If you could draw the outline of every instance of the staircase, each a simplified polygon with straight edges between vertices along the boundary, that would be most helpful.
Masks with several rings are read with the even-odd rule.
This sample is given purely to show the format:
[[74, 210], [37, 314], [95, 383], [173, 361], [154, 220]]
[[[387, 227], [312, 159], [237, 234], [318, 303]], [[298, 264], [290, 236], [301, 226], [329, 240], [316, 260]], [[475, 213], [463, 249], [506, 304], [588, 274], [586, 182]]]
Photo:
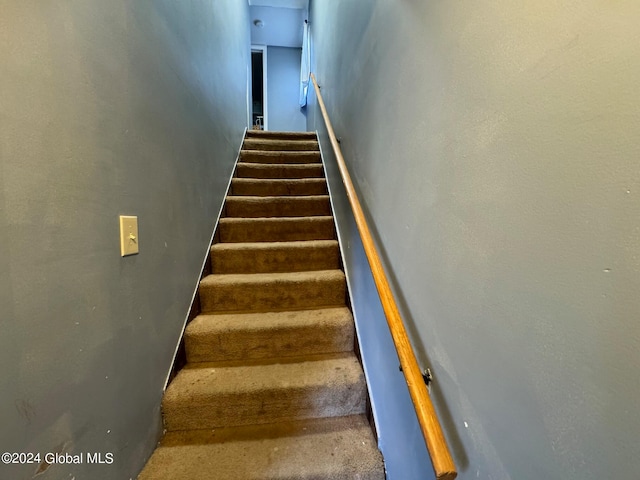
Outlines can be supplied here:
[[202, 313], [188, 324], [184, 338], [187, 363], [168, 386], [162, 404], [166, 434], [138, 478], [142, 480], [242, 480], [246, 479], [311, 480], [383, 480], [385, 475], [381, 457], [365, 414], [366, 386], [362, 368], [354, 352], [354, 323], [346, 302], [346, 286], [316, 134], [248, 131], [211, 251], [211, 272], [200, 283], [199, 296]]

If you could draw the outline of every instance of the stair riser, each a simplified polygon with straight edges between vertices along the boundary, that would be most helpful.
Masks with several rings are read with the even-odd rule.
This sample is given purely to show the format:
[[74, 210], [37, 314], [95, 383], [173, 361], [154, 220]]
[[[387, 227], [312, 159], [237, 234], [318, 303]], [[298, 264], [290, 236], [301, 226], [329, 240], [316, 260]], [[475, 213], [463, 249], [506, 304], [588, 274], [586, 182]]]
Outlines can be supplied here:
[[223, 394], [212, 394], [207, 398], [200, 398], [196, 401], [185, 401], [174, 404], [166, 402], [162, 404], [165, 422], [165, 428], [169, 431], [193, 429], [203, 429], [235, 426], [268, 424], [294, 420], [361, 414], [365, 412], [366, 389], [363, 377], [359, 383], [344, 385], [317, 385], [294, 390], [286, 388], [260, 391]]
[[239, 178], [258, 178], [265, 179], [272, 178], [276, 179], [315, 178], [324, 178], [324, 172], [321, 164], [311, 164], [295, 165], [277, 164], [273, 165], [267, 164], [245, 163], [237, 163], [236, 176]]
[[199, 290], [202, 312], [241, 311], [261, 311], [294, 309], [345, 305], [345, 282], [343, 277], [334, 277], [329, 279], [324, 278], [320, 280], [252, 282], [248, 282], [234, 284], [220, 283], [207, 283], [201, 282]]
[[319, 151], [310, 152], [298, 151], [291, 152], [283, 151], [242, 150], [240, 153], [240, 162], [272, 164], [306, 164], [321, 163], [321, 157]]
[[256, 150], [279, 151], [318, 151], [319, 149], [318, 142], [314, 140], [290, 140], [266, 139], [246, 138], [243, 143], [242, 150]]
[[222, 218], [219, 224], [220, 242], [262, 242], [316, 240], [335, 239], [335, 228], [331, 217], [311, 219], [263, 219], [241, 220], [229, 218]]
[[262, 217], [295, 217], [318, 216], [326, 216], [331, 215], [331, 209], [328, 196], [298, 197], [237, 197], [229, 196], [226, 201], [225, 212], [227, 217], [257, 218]]
[[235, 178], [232, 180], [231, 195], [258, 196], [285, 196], [289, 195], [293, 196], [326, 195], [328, 192], [325, 179], [277, 180], [265, 180], [243, 179]]
[[212, 334], [192, 335], [188, 331], [185, 335], [185, 346], [188, 362], [209, 362], [251, 360], [344, 352], [352, 351], [354, 343], [354, 330], [353, 323], [348, 322], [334, 323], [329, 324], [292, 326], [260, 330], [258, 325], [255, 329], [234, 330]]

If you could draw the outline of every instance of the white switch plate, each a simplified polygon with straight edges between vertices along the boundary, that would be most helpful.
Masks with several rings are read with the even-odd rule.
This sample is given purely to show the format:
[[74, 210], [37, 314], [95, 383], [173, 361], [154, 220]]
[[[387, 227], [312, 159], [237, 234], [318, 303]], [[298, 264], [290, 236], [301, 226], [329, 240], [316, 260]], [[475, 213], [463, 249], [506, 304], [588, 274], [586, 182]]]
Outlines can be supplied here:
[[137, 216], [124, 216], [120, 215], [120, 236], [121, 256], [126, 256], [140, 253], [139, 252], [138, 225], [138, 220]]

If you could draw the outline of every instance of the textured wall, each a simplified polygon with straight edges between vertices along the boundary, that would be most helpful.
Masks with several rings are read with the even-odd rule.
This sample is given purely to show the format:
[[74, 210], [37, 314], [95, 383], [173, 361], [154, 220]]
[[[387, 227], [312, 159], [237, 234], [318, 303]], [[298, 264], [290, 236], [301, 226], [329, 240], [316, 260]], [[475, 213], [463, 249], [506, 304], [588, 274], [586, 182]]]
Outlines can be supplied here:
[[[162, 391], [247, 120], [247, 64], [249, 52], [248, 6], [234, 0], [178, 2], [166, 0], [61, 2], [45, 0], [0, 0], [0, 267], [0, 362], [4, 368], [0, 380], [0, 452], [112, 452], [113, 465], [51, 465], [39, 479], [89, 478], [115, 480], [134, 478], [154, 447], [161, 429], [159, 408]], [[117, 221], [120, 214], [139, 215], [140, 255], [120, 258]], [[38, 465], [0, 466], [0, 478], [31, 479]]]
[[[436, 381], [432, 391], [463, 479], [568, 479], [635, 478], [640, 469], [639, 418], [635, 413], [640, 392], [640, 331], [637, 327], [640, 279], [640, 184], [639, 41], [640, 4], [633, 1], [542, 1], [528, 6], [506, 1], [453, 2], [313, 1], [311, 21], [317, 75], [360, 195], [371, 217], [422, 362], [431, 366]], [[396, 446], [412, 459], [414, 440], [398, 438], [403, 432], [388, 425], [380, 429], [382, 445]], [[393, 464], [389, 479], [425, 478]], [[316, 109], [309, 126], [321, 128]], [[386, 380], [374, 374], [372, 388]], [[361, 265], [355, 253], [352, 267]]]
[[268, 46], [267, 52], [268, 128], [274, 131], [306, 131], [306, 119], [305, 112], [301, 110], [299, 103], [300, 75], [301, 63], [301, 48], [274, 47]]

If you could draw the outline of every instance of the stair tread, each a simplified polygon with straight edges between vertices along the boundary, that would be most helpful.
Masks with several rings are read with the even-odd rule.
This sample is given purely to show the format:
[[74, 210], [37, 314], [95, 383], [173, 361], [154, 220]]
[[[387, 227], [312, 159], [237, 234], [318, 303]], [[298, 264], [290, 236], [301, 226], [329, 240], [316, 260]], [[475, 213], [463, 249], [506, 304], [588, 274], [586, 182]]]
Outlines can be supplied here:
[[321, 163], [321, 156], [319, 150], [313, 150], [309, 151], [301, 150], [240, 150], [240, 162], [266, 163], [283, 164], [316, 164]]
[[267, 170], [279, 168], [295, 169], [300, 170], [316, 170], [322, 167], [322, 163], [269, 163], [247, 162], [242, 162], [238, 164], [239, 166], [248, 167]]
[[292, 272], [256, 273], [216, 274], [211, 274], [204, 277], [199, 284], [202, 286], [207, 286], [237, 284], [247, 283], [252, 284], [262, 284], [288, 282], [295, 283], [307, 281], [314, 281], [318, 282], [335, 280], [338, 279], [343, 280], [345, 277], [343, 271], [338, 269], [331, 270], [320, 270], [314, 271]]
[[216, 243], [211, 248], [211, 263], [212, 273], [220, 274], [237, 273], [257, 273], [307, 271], [336, 269], [340, 268], [339, 246], [337, 240], [305, 240], [300, 241], [225, 243]]
[[304, 138], [298, 139], [262, 138], [259, 138], [246, 138], [245, 139], [242, 145], [242, 150], [266, 150], [289, 151], [317, 151], [319, 148], [317, 139], [308, 139]]
[[312, 386], [326, 386], [340, 384], [357, 384], [363, 381], [362, 369], [358, 360], [353, 352], [348, 353], [305, 357], [292, 359], [281, 358], [275, 363], [226, 366], [221, 364], [204, 362], [188, 364], [178, 373], [165, 392], [164, 403], [189, 400], [194, 402], [205, 401], [213, 394], [238, 393], [252, 393], [279, 390], [299, 389]]
[[288, 178], [292, 179], [297, 178], [324, 178], [324, 172], [322, 163], [294, 164], [276, 164], [245, 162], [238, 162], [236, 169], [236, 178]]
[[346, 307], [328, 308], [275, 312], [210, 314], [203, 314], [199, 315], [187, 325], [185, 335], [191, 336], [204, 335], [221, 332], [232, 331], [246, 331], [267, 330], [275, 328], [281, 328], [298, 327], [310, 325], [339, 324], [353, 322], [350, 310]]
[[287, 137], [309, 139], [313, 139], [317, 138], [316, 133], [309, 131], [281, 131], [259, 130], [247, 130], [247, 137], [279, 138]]
[[200, 305], [203, 312], [260, 311], [276, 311], [309, 308], [315, 308], [344, 305], [346, 300], [346, 282], [342, 269], [294, 272], [210, 274], [201, 280], [199, 290]]
[[329, 215], [316, 215], [318, 216], [295, 217], [264, 218], [235, 218], [225, 217], [220, 219], [221, 222], [230, 223], [260, 222], [284, 222], [289, 221], [296, 222], [304, 220], [308, 220], [311, 221], [316, 220], [320, 220], [333, 221], [333, 216]]
[[354, 324], [350, 310], [346, 307], [338, 307], [292, 311], [226, 314], [201, 314], [187, 325], [185, 333], [185, 348], [189, 362], [226, 361], [258, 359], [347, 352], [353, 350]]
[[366, 412], [366, 386], [362, 369], [354, 352], [338, 354], [282, 358], [268, 362], [189, 363], [178, 373], [165, 392], [162, 403], [166, 429], [170, 431], [192, 429], [275, 423], [298, 419], [360, 414]]
[[221, 222], [228, 223], [258, 222], [279, 222], [288, 221], [292, 222], [307, 221], [329, 221], [333, 222], [333, 216], [329, 215], [311, 215], [307, 217], [294, 217], [272, 218], [237, 218], [225, 217], [220, 219]]
[[242, 183], [251, 184], [255, 183], [264, 184], [275, 184], [273, 185], [284, 184], [298, 185], [309, 184], [326, 184], [326, 178], [293, 178], [289, 179], [275, 178], [245, 178], [235, 177], [232, 179], [232, 183]]
[[220, 229], [220, 239], [224, 242], [302, 240], [335, 239], [335, 228], [332, 216], [323, 216], [297, 217], [275, 217], [267, 218], [263, 217], [253, 218], [221, 218], [219, 223]]
[[228, 195], [226, 201], [225, 208], [226, 216], [231, 217], [242, 217], [246, 218], [267, 217], [306, 217], [312, 215], [327, 215], [331, 214], [329, 195], [286, 196], [252, 196]]
[[358, 478], [362, 480], [385, 480], [382, 458], [366, 418], [362, 415], [306, 420], [276, 424], [211, 430], [200, 430], [169, 432], [163, 438], [138, 480], [161, 480], [168, 478], [175, 480], [208, 480], [212, 478], [219, 480], [340, 480], [347, 478]]
[[293, 196], [277, 195], [266, 196], [246, 195], [234, 195], [232, 194], [227, 196], [227, 201], [230, 200], [238, 202], [254, 202], [258, 203], [277, 202], [308, 202], [316, 200], [329, 200], [329, 195], [324, 194], [316, 195]]
[[244, 250], [256, 249], [265, 250], [277, 249], [298, 248], [312, 248], [333, 247], [338, 245], [338, 240], [303, 240], [299, 241], [260, 242], [217, 243], [212, 244], [211, 251]]
[[323, 177], [299, 178], [290, 179], [250, 178], [239, 178], [235, 177], [232, 181], [230, 193], [234, 195], [267, 196], [296, 196], [319, 195], [326, 195], [328, 192], [326, 181]]
[[[267, 149], [263, 150], [257, 149], [241, 149], [239, 153], [244, 154], [251, 156], [255, 156], [262, 155], [266, 157], [297, 157], [312, 156], [319, 159], [320, 151], [316, 149], [302, 150], [287, 150], [285, 149], [281, 150]], [[268, 141], [267, 144], [272, 145], [274, 144], [270, 141]], [[319, 160], [317, 161], [320, 163], [322, 162]]]

